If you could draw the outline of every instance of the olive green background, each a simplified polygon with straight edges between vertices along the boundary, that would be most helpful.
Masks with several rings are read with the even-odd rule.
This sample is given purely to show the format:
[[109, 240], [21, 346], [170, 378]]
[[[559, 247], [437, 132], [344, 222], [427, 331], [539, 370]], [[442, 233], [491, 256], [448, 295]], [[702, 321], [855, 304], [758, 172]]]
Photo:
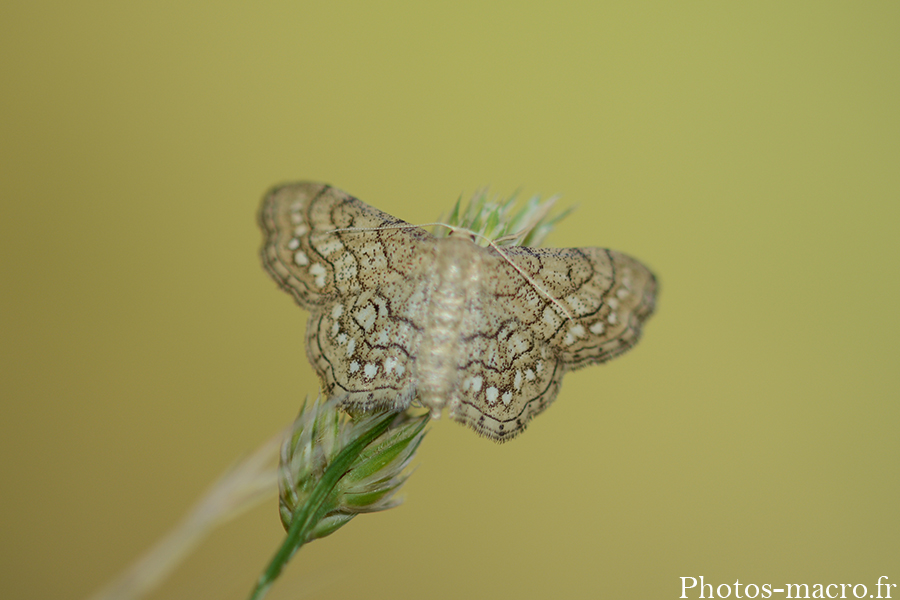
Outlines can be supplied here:
[[[500, 447], [445, 419], [430, 427], [400, 509], [361, 518], [297, 554], [271, 598], [678, 598], [682, 575], [716, 583], [865, 583], [872, 593], [879, 575], [900, 584], [900, 424], [898, 359], [900, 262], [900, 4], [893, 2], [389, 2], [3, 3], [2, 32], [0, 275], [2, 373], [0, 597], [81, 599], [119, 572], [169, 529], [225, 468], [292, 420], [304, 396], [318, 389], [302, 345], [306, 314], [261, 271], [254, 211], [268, 186], [296, 178], [329, 182], [408, 222], [431, 222], [457, 198], [489, 183], [497, 193], [563, 193], [563, 204], [579, 206], [548, 240], [549, 246], [601, 245], [629, 252], [652, 267], [662, 283], [659, 308], [637, 349], [610, 364], [568, 374], [557, 402], [517, 440]], [[283, 535], [272, 501], [217, 531], [152, 598], [244, 598]]]

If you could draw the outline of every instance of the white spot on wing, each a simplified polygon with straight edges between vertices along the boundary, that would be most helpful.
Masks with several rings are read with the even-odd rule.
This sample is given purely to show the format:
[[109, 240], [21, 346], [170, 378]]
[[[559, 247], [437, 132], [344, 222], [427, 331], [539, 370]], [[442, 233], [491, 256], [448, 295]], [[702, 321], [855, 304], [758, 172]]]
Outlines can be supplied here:
[[351, 373], [355, 373], [359, 370], [360, 366], [359, 362], [354, 360], [350, 363], [349, 370]]
[[294, 255], [294, 262], [299, 266], [305, 266], [309, 263], [307, 255], [302, 251], [297, 251]]
[[596, 335], [600, 335], [604, 333], [605, 329], [605, 324], [601, 321], [596, 321], [589, 328], [591, 332]]
[[499, 395], [499, 390], [495, 387], [492, 386], [487, 388], [486, 393], [486, 399], [488, 403], [492, 405], [496, 402]]
[[325, 286], [325, 277], [327, 273], [326, 269], [319, 263], [313, 263], [309, 268], [309, 273], [315, 277], [315, 285], [320, 288]]
[[356, 320], [365, 331], [366, 333], [370, 332], [374, 324], [376, 317], [376, 309], [370, 304], [368, 304], [357, 310], [355, 316]]
[[291, 250], [295, 250], [300, 246], [300, 242], [298, 238], [294, 237], [289, 241], [287, 246]]
[[510, 404], [512, 397], [512, 393], [508, 391], [506, 391], [502, 396], [502, 400], [504, 404], [504, 405], [508, 406]]
[[368, 379], [373, 378], [376, 374], [378, 370], [378, 366], [370, 363], [365, 365], [364, 370], [364, 376]]
[[337, 319], [343, 314], [344, 308], [342, 304], [338, 303], [333, 307], [332, 312], [332, 317], [333, 319]]

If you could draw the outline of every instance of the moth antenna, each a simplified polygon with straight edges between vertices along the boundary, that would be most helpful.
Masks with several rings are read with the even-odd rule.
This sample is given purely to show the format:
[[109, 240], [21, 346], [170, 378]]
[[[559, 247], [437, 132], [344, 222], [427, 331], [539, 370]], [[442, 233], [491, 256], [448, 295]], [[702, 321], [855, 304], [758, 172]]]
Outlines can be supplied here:
[[367, 231], [377, 231], [395, 229], [400, 229], [419, 228], [431, 226], [444, 226], [453, 229], [453, 227], [442, 223], [437, 222], [433, 223], [427, 223], [419, 225], [408, 224], [400, 225], [393, 225], [369, 228], [355, 227], [340, 228], [324, 231], [321, 233], [330, 233], [350, 231], [364, 232]]

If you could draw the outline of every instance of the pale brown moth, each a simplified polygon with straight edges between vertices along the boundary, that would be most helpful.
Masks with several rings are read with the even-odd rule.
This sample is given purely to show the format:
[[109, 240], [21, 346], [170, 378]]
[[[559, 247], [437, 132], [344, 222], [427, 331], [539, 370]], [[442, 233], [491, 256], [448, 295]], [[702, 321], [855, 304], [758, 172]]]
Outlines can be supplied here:
[[325, 392], [349, 412], [407, 408], [415, 399], [438, 417], [445, 407], [452, 418], [497, 441], [510, 440], [555, 399], [566, 371], [610, 360], [632, 347], [639, 339], [643, 324], [654, 310], [657, 285], [654, 275], [641, 263], [625, 254], [602, 248], [537, 248], [506, 246], [501, 250], [479, 246], [463, 231], [442, 239], [367, 205], [345, 193], [322, 183], [305, 182], [275, 187], [264, 198], [258, 218], [264, 234], [262, 257], [266, 271], [310, 313], [306, 337], [307, 353], [322, 382]]

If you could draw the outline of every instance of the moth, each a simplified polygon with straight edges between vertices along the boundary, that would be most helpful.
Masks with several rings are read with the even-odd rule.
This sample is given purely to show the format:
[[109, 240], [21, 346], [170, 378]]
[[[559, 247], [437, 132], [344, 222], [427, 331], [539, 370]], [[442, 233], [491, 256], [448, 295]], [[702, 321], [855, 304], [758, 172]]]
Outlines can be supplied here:
[[556, 398], [565, 372], [610, 360], [637, 344], [644, 323], [654, 311], [657, 281], [649, 269], [632, 257], [604, 248], [576, 248], [482, 247], [465, 230], [440, 238], [370, 206], [324, 183], [301, 182], [275, 187], [264, 197], [258, 217], [264, 238], [261, 254], [265, 270], [310, 314], [306, 335], [307, 356], [319, 375], [326, 394], [351, 413], [380, 409], [403, 410], [415, 401], [438, 417], [446, 407], [451, 418], [498, 442], [513, 438]]

